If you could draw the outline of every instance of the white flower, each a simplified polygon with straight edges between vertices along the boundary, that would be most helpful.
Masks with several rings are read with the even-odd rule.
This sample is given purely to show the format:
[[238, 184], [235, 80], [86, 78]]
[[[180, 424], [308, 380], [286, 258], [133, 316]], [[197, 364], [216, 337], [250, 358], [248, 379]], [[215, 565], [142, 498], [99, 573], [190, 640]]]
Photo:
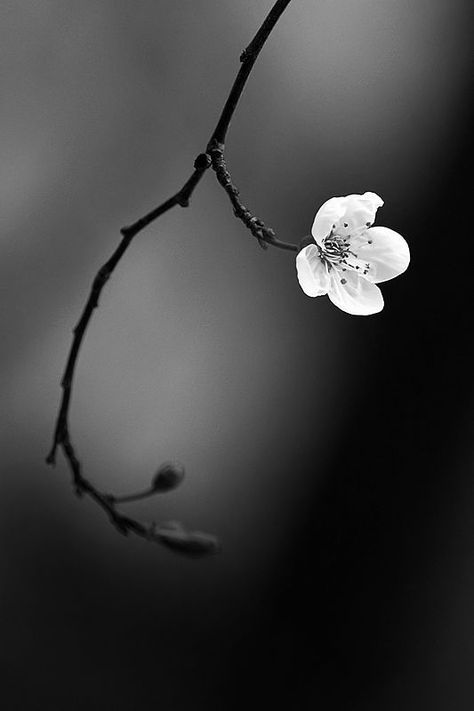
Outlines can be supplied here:
[[367, 192], [362, 195], [351, 195], [331, 198], [323, 204], [316, 214], [312, 228], [312, 235], [315, 241], [302, 249], [297, 255], [296, 262], [298, 279], [302, 289], [309, 296], [314, 297], [327, 294], [332, 302], [342, 310], [353, 315], [368, 315], [382, 311], [384, 304], [382, 294], [376, 284], [396, 277], [407, 269], [410, 259], [409, 247], [403, 237], [391, 229], [384, 227], [372, 227], [378, 207], [383, 206], [383, 200], [375, 193]]

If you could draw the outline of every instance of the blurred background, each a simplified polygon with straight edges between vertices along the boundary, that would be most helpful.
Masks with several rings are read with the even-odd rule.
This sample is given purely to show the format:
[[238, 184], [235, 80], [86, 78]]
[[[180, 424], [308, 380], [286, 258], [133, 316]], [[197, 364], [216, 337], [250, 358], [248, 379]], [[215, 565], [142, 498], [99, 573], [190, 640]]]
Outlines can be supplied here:
[[2, 465], [0, 484], [0, 605], [2, 697], [6, 710], [160, 709], [172, 711], [271, 708], [371, 711], [468, 710], [474, 706], [474, 496], [472, 444], [472, 280], [469, 170], [471, 2], [462, 0], [293, 0], [258, 60], [228, 134], [227, 161], [245, 203], [286, 241], [298, 242], [309, 231], [316, 209], [329, 197], [374, 190], [386, 201], [376, 220], [406, 236], [413, 258], [408, 273], [384, 285], [384, 312], [364, 319], [341, 313], [326, 298], [308, 299], [297, 285], [293, 253], [261, 249], [233, 216], [225, 195], [209, 172], [196, 190], [190, 209], [171, 211], [137, 238], [105, 289], [80, 356], [71, 414], [72, 435], [87, 475], [105, 490], [123, 493], [146, 487], [161, 460], [179, 459], [188, 473], [180, 490], [129, 508], [142, 521], [180, 519], [188, 526], [220, 535], [223, 554], [208, 560], [188, 560], [137, 539], [120, 537], [92, 501], [75, 498], [63, 457], [54, 470], [44, 465], [59, 401], [59, 384], [75, 323], [95, 273], [118, 243], [119, 229], [173, 194], [190, 174], [194, 157], [205, 147], [239, 65], [238, 58], [272, 4], [270, 0], [166, 0], [116, 1], [2, 0], [0, 11], [0, 225]]

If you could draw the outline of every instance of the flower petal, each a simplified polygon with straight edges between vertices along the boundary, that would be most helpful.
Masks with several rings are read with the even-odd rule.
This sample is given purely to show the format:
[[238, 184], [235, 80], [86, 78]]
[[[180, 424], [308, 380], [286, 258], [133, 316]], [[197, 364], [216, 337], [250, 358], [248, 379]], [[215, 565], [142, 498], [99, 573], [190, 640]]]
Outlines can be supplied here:
[[374, 222], [377, 209], [384, 204], [383, 200], [376, 194], [371, 192], [367, 192], [362, 195], [355, 194], [346, 196], [346, 210], [342, 222], [347, 224], [347, 232], [349, 233], [355, 229], [366, 227]]
[[383, 206], [383, 201], [377, 194], [370, 192], [362, 194], [352, 194], [347, 196], [331, 198], [322, 205], [315, 217], [312, 228], [312, 235], [317, 243], [322, 247], [324, 238], [329, 235], [335, 225], [337, 234], [348, 235], [355, 230], [373, 223], [378, 207]]
[[322, 246], [323, 239], [329, 235], [334, 224], [337, 224], [340, 218], [344, 215], [346, 208], [346, 197], [335, 197], [328, 200], [321, 206], [316, 214], [311, 231], [316, 243]]
[[296, 260], [297, 274], [299, 283], [305, 294], [311, 297], [322, 295], [328, 292], [330, 282], [327, 267], [320, 258], [318, 248], [314, 243], [306, 247], [298, 253]]
[[354, 315], [370, 315], [378, 312], [383, 309], [384, 303], [381, 291], [376, 285], [368, 281], [354, 272], [350, 271], [342, 272], [333, 268], [331, 272], [330, 285], [328, 295], [333, 304], [347, 313]]
[[406, 271], [410, 261], [410, 254], [408, 245], [402, 236], [389, 228], [376, 226], [367, 230], [358, 240], [354, 240], [353, 248], [359, 259], [370, 264], [370, 269], [365, 278], [374, 283], [380, 283], [391, 279]]

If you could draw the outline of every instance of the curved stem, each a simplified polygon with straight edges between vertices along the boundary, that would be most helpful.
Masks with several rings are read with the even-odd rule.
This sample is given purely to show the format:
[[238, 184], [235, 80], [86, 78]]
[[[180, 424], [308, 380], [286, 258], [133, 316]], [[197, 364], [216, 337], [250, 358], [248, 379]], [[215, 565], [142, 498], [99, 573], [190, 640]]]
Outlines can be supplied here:
[[[277, 0], [253, 39], [241, 56], [242, 65], [236, 77], [217, 124], [208, 143], [207, 151], [196, 158], [192, 174], [179, 191], [132, 224], [121, 229], [122, 239], [111, 256], [98, 271], [94, 279], [83, 311], [73, 331], [73, 338], [61, 383], [62, 395], [51, 448], [46, 460], [50, 464], [55, 465], [57, 448], [61, 447], [71, 471], [77, 495], [87, 494], [107, 513], [113, 525], [122, 533], [132, 532], [141, 537], [159, 542], [183, 553], [202, 554], [216, 551], [219, 547], [215, 538], [199, 532], [190, 533], [183, 531], [172, 534], [168, 531], [157, 531], [155, 526], [147, 527], [132, 518], [124, 516], [116, 510], [115, 504], [131, 500], [130, 497], [114, 497], [100, 491], [82, 475], [81, 465], [71, 441], [68, 420], [75, 370], [82, 342], [93, 314], [98, 305], [101, 292], [135, 236], [156, 219], [175, 206], [187, 207], [193, 192], [212, 162], [209, 153], [218, 146], [223, 160], [224, 140], [244, 87], [257, 57], [282, 13], [292, 0]], [[280, 243], [267, 227], [261, 241], [285, 249], [296, 248]], [[235, 195], [234, 209], [245, 210]], [[242, 220], [253, 233], [251, 219]]]
[[158, 493], [155, 489], [148, 489], [143, 491], [121, 496], [112, 495], [108, 498], [115, 504], [119, 504], [135, 502], [141, 500], [152, 497]]
[[122, 239], [114, 252], [99, 270], [93, 281], [89, 295], [79, 320], [73, 330], [73, 339], [61, 384], [63, 391], [52, 447], [46, 459], [47, 463], [54, 464], [57, 447], [65, 442], [69, 442], [68, 415], [75, 369], [80, 348], [93, 313], [99, 302], [99, 297], [103, 288], [120, 260], [126, 251], [135, 235], [151, 222], [176, 205], [182, 205], [189, 201], [190, 194], [198, 182], [205, 169], [196, 167], [193, 174], [180, 191], [131, 226], [122, 228]]

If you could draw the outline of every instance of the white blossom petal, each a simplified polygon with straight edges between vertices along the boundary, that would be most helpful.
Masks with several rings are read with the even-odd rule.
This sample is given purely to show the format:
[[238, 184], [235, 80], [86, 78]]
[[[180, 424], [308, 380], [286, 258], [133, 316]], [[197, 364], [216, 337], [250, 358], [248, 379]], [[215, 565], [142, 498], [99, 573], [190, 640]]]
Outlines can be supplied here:
[[370, 192], [362, 194], [353, 194], [346, 196], [332, 198], [325, 202], [318, 211], [315, 217], [312, 228], [312, 235], [317, 243], [322, 247], [324, 238], [328, 236], [335, 225], [338, 234], [346, 236], [355, 230], [371, 225], [374, 221], [378, 207], [383, 206], [383, 201], [377, 194]]
[[296, 260], [297, 274], [299, 283], [305, 294], [311, 297], [319, 296], [327, 293], [329, 288], [330, 281], [327, 266], [320, 260], [318, 247], [314, 244], [310, 244], [298, 253]]
[[384, 305], [382, 294], [379, 288], [374, 284], [352, 271], [347, 271], [343, 272], [337, 269], [333, 269], [330, 274], [330, 287], [328, 295], [332, 303], [345, 312], [354, 315], [370, 315], [378, 312], [382, 310]]
[[354, 194], [346, 196], [346, 210], [341, 220], [342, 224], [341, 227], [345, 228], [340, 234], [350, 233], [354, 230], [372, 225], [375, 219], [377, 209], [383, 205], [383, 200], [376, 194], [371, 192], [367, 192], [362, 195]]
[[361, 259], [355, 256], [352, 252], [341, 262], [337, 266], [338, 269], [344, 271], [355, 271], [359, 275], [368, 279], [369, 266], [368, 262]]
[[376, 226], [369, 229], [354, 243], [353, 247], [359, 259], [370, 264], [370, 269], [365, 278], [374, 283], [380, 283], [391, 279], [406, 271], [410, 261], [410, 254], [408, 245], [402, 236], [389, 228]]
[[328, 200], [321, 206], [316, 214], [311, 231], [316, 243], [322, 246], [324, 238], [329, 235], [334, 224], [337, 224], [340, 218], [344, 215], [346, 208], [346, 197], [335, 197]]

